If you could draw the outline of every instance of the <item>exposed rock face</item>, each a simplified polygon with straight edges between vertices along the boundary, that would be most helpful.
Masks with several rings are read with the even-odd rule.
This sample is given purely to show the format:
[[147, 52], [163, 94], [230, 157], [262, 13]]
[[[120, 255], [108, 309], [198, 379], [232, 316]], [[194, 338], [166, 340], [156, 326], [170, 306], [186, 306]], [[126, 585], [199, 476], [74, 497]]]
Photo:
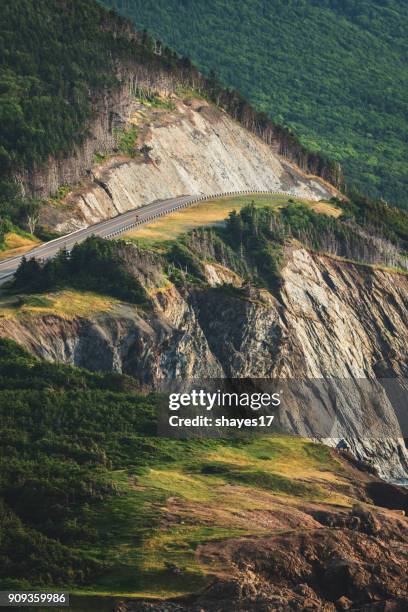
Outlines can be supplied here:
[[[308, 610], [335, 612], [342, 610], [360, 611], [385, 610], [405, 611], [408, 604], [407, 578], [408, 562], [408, 539], [407, 520], [401, 511], [395, 512], [358, 503], [349, 509], [318, 502], [312, 504], [305, 502], [299, 507], [287, 502], [269, 506], [263, 517], [268, 525], [268, 535], [230, 538], [198, 545], [196, 559], [204, 569], [211, 568], [213, 579], [203, 590], [188, 597], [163, 601], [123, 600], [116, 603], [116, 612], [227, 612], [231, 610], [277, 612]], [[356, 469], [352, 481], [361, 485], [361, 473]], [[381, 482], [385, 489], [394, 487]], [[252, 511], [252, 521], [256, 519]]]
[[[152, 150], [148, 158], [142, 155], [131, 158], [116, 156], [90, 171], [90, 177], [67, 200], [63, 205], [49, 207], [44, 211], [42, 220], [45, 224], [62, 233], [84, 227], [156, 200], [187, 194], [211, 194], [252, 189], [256, 190], [287, 191], [295, 195], [316, 200], [333, 196], [337, 191], [319, 179], [307, 177], [298, 169], [276, 153], [274, 149], [232, 119], [229, 115], [204, 101], [186, 102], [173, 98], [174, 109], [149, 109], [131, 99], [127, 103], [117, 104], [123, 121], [138, 126], [139, 133], [137, 147], [147, 144]], [[112, 149], [112, 142], [101, 145], [101, 151]], [[71, 184], [73, 176], [67, 176]]]
[[[406, 587], [406, 572], [408, 568], [406, 522], [366, 512], [363, 520], [353, 512], [342, 518], [342, 525], [335, 529], [307, 529], [302, 533], [289, 533], [263, 539], [233, 539], [221, 545], [211, 544], [201, 547], [200, 552], [205, 558], [216, 560], [223, 567], [229, 567], [233, 575], [229, 580], [225, 578], [215, 582], [201, 598], [202, 608], [212, 610], [213, 601], [217, 601], [217, 610], [239, 609], [246, 610], [324, 610], [328, 611], [358, 609], [374, 609], [375, 602], [393, 602], [395, 607], [390, 609], [403, 610], [408, 603]], [[391, 541], [395, 544], [391, 547], [387, 545]]]
[[[147, 313], [125, 304], [110, 313], [83, 319], [67, 320], [52, 316], [0, 321], [0, 335], [13, 338], [39, 356], [96, 370], [115, 370], [132, 374], [148, 389], [164, 380], [196, 378], [345, 378], [407, 377], [408, 316], [407, 311], [408, 277], [338, 261], [296, 247], [289, 255], [283, 271], [283, 286], [276, 296], [265, 290], [246, 287], [232, 291], [221, 286], [226, 283], [238, 287], [242, 282], [234, 272], [218, 264], [209, 264], [206, 268], [210, 287], [179, 289], [172, 285], [152, 291], [152, 286], [160, 284], [159, 260], [143, 263], [143, 257], [137, 250], [130, 268], [152, 294], [155, 308]], [[349, 436], [349, 443], [356, 456], [371, 461], [380, 473], [394, 478], [403, 477], [408, 464], [404, 444], [396, 440], [358, 440], [355, 409], [346, 392], [336, 405]], [[395, 420], [386, 392], [374, 389], [380, 407], [369, 402], [363, 406], [361, 418], [366, 425], [380, 409], [385, 424], [392, 426]], [[308, 421], [313, 416], [304, 414], [300, 405], [291, 408], [288, 422], [293, 430], [309, 436]], [[333, 444], [340, 435], [334, 426], [328, 441]], [[322, 410], [328, 406], [321, 402]]]

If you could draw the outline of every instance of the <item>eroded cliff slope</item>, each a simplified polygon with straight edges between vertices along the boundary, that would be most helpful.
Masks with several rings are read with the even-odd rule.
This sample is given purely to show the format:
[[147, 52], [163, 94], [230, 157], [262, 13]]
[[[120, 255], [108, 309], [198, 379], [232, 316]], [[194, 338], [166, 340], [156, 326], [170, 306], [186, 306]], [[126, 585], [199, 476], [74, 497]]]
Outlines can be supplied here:
[[[84, 227], [156, 200], [187, 194], [210, 194], [248, 190], [285, 191], [297, 196], [317, 200], [337, 194], [336, 189], [318, 177], [309, 176], [279, 154], [276, 146], [271, 146], [236, 122], [224, 111], [202, 99], [181, 98], [176, 95], [157, 97], [154, 104], [124, 94], [117, 102], [118, 124], [122, 126], [113, 139], [101, 140], [100, 155], [110, 152], [100, 164], [88, 169], [88, 176], [60, 202], [50, 204], [43, 210], [42, 223], [61, 233]], [[103, 137], [103, 126], [98, 123], [98, 133]], [[125, 138], [127, 151], [120, 150]], [[72, 182], [73, 172], [67, 175], [68, 182]], [[72, 159], [66, 166], [67, 171], [71, 167]]]
[[[0, 321], [0, 334], [21, 343], [37, 356], [102, 371], [114, 370], [131, 374], [147, 389], [157, 387], [160, 382], [174, 379], [232, 377], [313, 379], [326, 378], [403, 378], [407, 376], [408, 317], [407, 312], [408, 278], [404, 275], [337, 260], [310, 252], [298, 246], [287, 247], [281, 287], [275, 293], [245, 284], [236, 272], [217, 262], [204, 264], [208, 283], [201, 285], [174, 285], [166, 278], [159, 255], [147, 254], [132, 245], [123, 245], [123, 252], [129, 271], [141, 281], [152, 301], [152, 308], [148, 310], [115, 301], [109, 309], [86, 316], [59, 316], [51, 311], [8, 315]], [[408, 464], [404, 444], [395, 440], [361, 441], [348, 395], [344, 393], [336, 408], [342, 420], [341, 438], [348, 431], [351, 446], [356, 455], [372, 462], [382, 474], [397, 478], [403, 477]], [[310, 436], [309, 418], [295, 402], [289, 409], [288, 422], [293, 430]], [[391, 427], [396, 419], [385, 392], [379, 388], [381, 420]], [[364, 418], [368, 424], [379, 406], [368, 401], [364, 407]], [[332, 444], [340, 436], [334, 427]]]

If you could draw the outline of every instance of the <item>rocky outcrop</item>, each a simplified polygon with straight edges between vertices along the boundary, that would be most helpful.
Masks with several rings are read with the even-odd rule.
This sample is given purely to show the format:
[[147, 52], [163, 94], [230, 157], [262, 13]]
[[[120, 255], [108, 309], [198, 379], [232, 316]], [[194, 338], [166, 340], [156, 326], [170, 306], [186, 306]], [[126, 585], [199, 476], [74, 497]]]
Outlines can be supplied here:
[[[390, 609], [403, 610], [408, 604], [406, 585], [406, 572], [408, 568], [406, 521], [368, 511], [353, 509], [348, 516], [342, 517], [342, 525], [335, 529], [306, 529], [300, 533], [287, 532], [280, 535], [263, 538], [239, 538], [200, 547], [199, 553], [207, 560], [211, 559], [217, 567], [229, 568], [231, 574], [216, 581], [201, 596], [196, 606], [185, 606], [181, 610], [213, 609], [214, 603], [217, 610], [278, 610], [322, 610], [329, 612], [340, 610], [373, 610], [380, 601], [382, 610]], [[129, 610], [138, 610], [130, 606]]]
[[[122, 599], [116, 602], [116, 612], [199, 612], [208, 611], [227, 612], [231, 610], [283, 612], [305, 610], [336, 612], [343, 610], [357, 611], [386, 610], [405, 611], [408, 604], [407, 578], [408, 560], [408, 523], [403, 510], [390, 510], [381, 498], [376, 499], [379, 507], [373, 506], [365, 491], [368, 486], [376, 485], [403, 499], [402, 505], [408, 504], [408, 492], [385, 483], [357, 469], [350, 470], [348, 460], [333, 453], [356, 488], [354, 493], [358, 500], [351, 508], [317, 501], [297, 504], [289, 499], [270, 502], [264, 511], [248, 510], [250, 528], [260, 520], [267, 526], [267, 534], [255, 534], [219, 539], [201, 544], [197, 547], [196, 558], [201, 568], [212, 573], [208, 585], [200, 591], [187, 596], [164, 601], [144, 601], [140, 599]], [[181, 509], [176, 500], [172, 505], [172, 511]], [[174, 565], [174, 571], [183, 575], [183, 569]], [[242, 515], [246, 511], [241, 509], [236, 514]]]
[[[60, 204], [47, 207], [43, 212], [42, 223], [59, 232], [64, 233], [84, 227], [156, 200], [187, 194], [210, 194], [251, 190], [286, 191], [296, 196], [317, 200], [330, 197], [338, 192], [333, 187], [316, 177], [308, 177], [282, 157], [269, 145], [231, 118], [228, 114], [203, 100], [181, 100], [173, 96], [169, 101], [174, 108], [152, 108], [137, 102], [135, 98], [124, 99], [116, 106], [122, 110], [116, 118], [116, 124], [128, 122], [138, 129], [138, 151], [145, 144], [152, 148], [148, 157], [138, 153], [134, 158], [117, 155], [91, 170], [92, 162], [88, 163], [89, 177]], [[101, 143], [101, 151], [112, 150], [113, 142]], [[54, 185], [51, 175], [59, 173], [55, 170], [46, 180]], [[73, 174], [66, 177], [68, 184], [73, 182]], [[68, 172], [70, 167], [69, 163], [63, 171]], [[107, 122], [109, 117], [105, 114], [103, 121]]]
[[[144, 388], [156, 388], [162, 381], [217, 378], [271, 378], [311, 380], [332, 379], [374, 381], [366, 393], [368, 401], [355, 403], [356, 388], [337, 387], [336, 401], [320, 392], [316, 383], [310, 388], [317, 414], [305, 414], [301, 404], [291, 396], [283, 420], [293, 431], [311, 436], [313, 419], [319, 420], [324, 413], [336, 417], [325, 436], [330, 445], [345, 437], [356, 456], [372, 463], [381, 474], [394, 478], [404, 478], [408, 458], [402, 441], [395, 439], [397, 427], [390, 394], [376, 379], [406, 379], [408, 367], [406, 348], [408, 341], [408, 317], [407, 312], [408, 280], [406, 276], [339, 261], [295, 247], [289, 252], [282, 273], [283, 285], [275, 295], [265, 290], [244, 286], [236, 273], [219, 264], [206, 264], [208, 286], [199, 288], [194, 286], [179, 288], [163, 281], [159, 257], [144, 261], [143, 253], [129, 246], [127, 250], [130, 271], [136, 275], [150, 293], [155, 308], [146, 311], [125, 304], [119, 305], [111, 312], [85, 318], [63, 319], [52, 315], [0, 320], [0, 334], [16, 340], [38, 356], [97, 370], [126, 372], [137, 378]], [[369, 428], [379, 421], [391, 435], [379, 436]], [[367, 436], [361, 439], [361, 427]]]

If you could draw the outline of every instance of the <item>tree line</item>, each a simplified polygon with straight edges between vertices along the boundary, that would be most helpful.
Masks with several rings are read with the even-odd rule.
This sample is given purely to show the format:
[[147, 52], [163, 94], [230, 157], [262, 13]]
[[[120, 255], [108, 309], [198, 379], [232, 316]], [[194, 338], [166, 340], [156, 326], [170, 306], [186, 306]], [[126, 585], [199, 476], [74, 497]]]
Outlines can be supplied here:
[[118, 88], [128, 87], [130, 92], [142, 89], [156, 91], [164, 85], [178, 91], [182, 87], [194, 89], [222, 107], [243, 125], [309, 172], [316, 173], [338, 186], [342, 184], [341, 170], [337, 164], [318, 154], [309, 152], [288, 129], [275, 124], [264, 113], [256, 111], [236, 90], [223, 87], [214, 74], [203, 76], [188, 58], [182, 57], [144, 31], [136, 32], [132, 23], [122, 18], [114, 11], [107, 11], [94, 0], [18, 0], [3, 4], [0, 34], [0, 216], [30, 230], [35, 230], [40, 203], [27, 197], [16, 182], [23, 168], [40, 168], [50, 156], [58, 157], [70, 154], [87, 136], [90, 123], [98, 107], [97, 100], [103, 94]]
[[129, 272], [123, 259], [120, 255], [118, 244], [98, 237], [89, 237], [83, 243], [75, 245], [69, 254], [64, 248], [52, 259], [43, 263], [34, 258], [27, 259], [23, 257], [14, 279], [11, 290], [18, 292], [38, 292], [51, 291], [67, 286], [82, 290], [93, 291], [145, 307], [149, 302], [146, 292], [135, 276]]

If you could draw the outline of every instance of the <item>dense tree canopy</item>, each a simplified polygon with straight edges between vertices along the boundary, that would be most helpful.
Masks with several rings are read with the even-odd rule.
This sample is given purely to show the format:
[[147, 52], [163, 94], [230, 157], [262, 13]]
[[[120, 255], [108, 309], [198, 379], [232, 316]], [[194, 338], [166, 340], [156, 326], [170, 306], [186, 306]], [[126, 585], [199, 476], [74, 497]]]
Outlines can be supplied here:
[[27, 165], [35, 161], [40, 161], [52, 154], [56, 155], [71, 148], [74, 141], [84, 135], [86, 120], [92, 112], [90, 90], [114, 84], [112, 51], [118, 54], [125, 52], [127, 44], [125, 37], [114, 37], [111, 31], [115, 23], [123, 25], [119, 19], [109, 14], [109, 27], [103, 28], [104, 20], [108, 25], [108, 14], [95, 3], [81, 0], [74, 3], [57, 0], [17, 0], [2, 4], [0, 27], [0, 147], [2, 170], [16, 163]]
[[12, 342], [0, 339], [0, 413], [2, 425], [0, 439], [0, 569], [3, 588], [27, 588], [31, 585], [48, 585], [80, 583], [103, 571], [103, 565], [81, 550], [80, 545], [91, 541], [96, 536], [93, 508], [117, 493], [110, 471], [113, 466], [127, 464], [130, 445], [122, 443], [125, 436], [132, 439], [133, 448], [140, 446], [139, 465], [143, 464], [143, 444], [146, 435], [155, 432], [153, 399], [135, 394], [135, 381], [118, 374], [95, 374], [67, 366], [50, 364], [36, 360]]
[[[115, 63], [122, 58], [136, 57], [143, 47], [132, 44], [129, 24], [117, 15], [102, 8], [95, 1], [79, 0], [14, 0], [2, 3], [0, 15], [0, 215], [9, 217], [18, 224], [24, 222], [29, 204], [23, 200], [12, 178], [16, 171], [44, 162], [50, 155], [59, 156], [67, 153], [86, 136], [90, 118], [95, 111], [96, 94], [103, 88], [115, 86], [117, 82]], [[149, 53], [144, 47], [143, 54]]]
[[379, 197], [404, 208], [408, 208], [408, 148], [406, 136], [408, 129], [408, 69], [406, 60], [408, 53], [408, 4], [403, 0], [253, 0], [205, 0], [157, 0], [151, 3], [140, 0], [103, 0], [103, 4], [114, 7], [135, 21], [138, 28], [146, 28], [177, 51], [190, 57], [206, 72], [215, 71], [225, 85], [237, 88], [253, 103], [276, 121], [292, 128], [302, 139], [309, 149], [321, 151], [342, 164], [349, 182], [370, 196]]
[[15, 276], [12, 290], [23, 291], [43, 291], [52, 290], [66, 286], [84, 290], [90, 290], [138, 304], [147, 305], [148, 301], [145, 291], [138, 280], [129, 273], [124, 262], [119, 253], [118, 244], [98, 237], [89, 237], [85, 242], [75, 245], [71, 253], [61, 250], [54, 259], [48, 261], [42, 266], [35, 258], [29, 259], [23, 258]]

